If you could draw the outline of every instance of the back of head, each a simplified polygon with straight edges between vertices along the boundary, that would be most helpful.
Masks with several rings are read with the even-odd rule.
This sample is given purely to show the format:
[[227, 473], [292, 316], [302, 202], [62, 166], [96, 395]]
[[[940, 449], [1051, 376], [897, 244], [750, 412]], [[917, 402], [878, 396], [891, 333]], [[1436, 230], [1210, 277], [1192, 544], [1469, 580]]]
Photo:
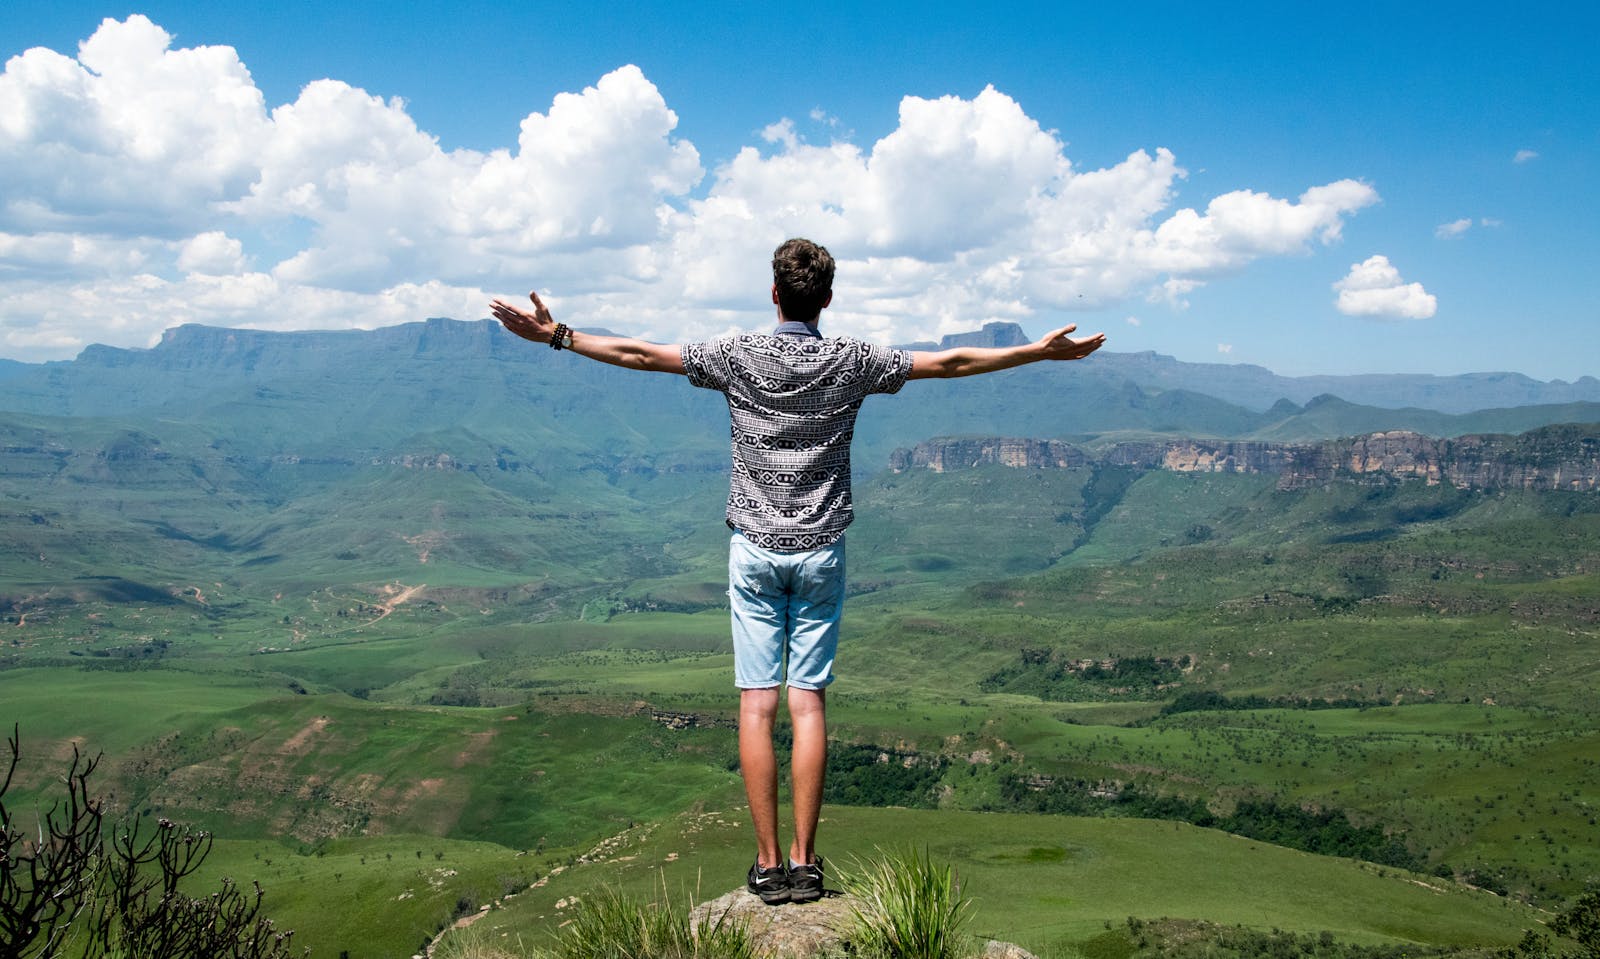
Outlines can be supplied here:
[[780, 310], [785, 319], [814, 324], [831, 295], [836, 262], [826, 248], [805, 239], [789, 239], [777, 248], [772, 261], [774, 282]]

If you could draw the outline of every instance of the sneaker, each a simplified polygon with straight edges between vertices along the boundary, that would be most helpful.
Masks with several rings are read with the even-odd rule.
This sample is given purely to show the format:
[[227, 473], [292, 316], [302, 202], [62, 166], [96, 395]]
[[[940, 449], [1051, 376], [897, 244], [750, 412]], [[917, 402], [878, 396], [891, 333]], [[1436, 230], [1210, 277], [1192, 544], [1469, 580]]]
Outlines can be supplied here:
[[789, 901], [791, 897], [789, 875], [786, 869], [781, 865], [769, 868], [761, 868], [758, 861], [751, 867], [747, 880], [747, 887], [750, 892], [756, 895], [766, 904], [771, 905], [779, 904]]
[[789, 897], [793, 902], [809, 902], [821, 898], [824, 892], [824, 874], [823, 861], [819, 855], [811, 864], [795, 864], [791, 862], [788, 869]]

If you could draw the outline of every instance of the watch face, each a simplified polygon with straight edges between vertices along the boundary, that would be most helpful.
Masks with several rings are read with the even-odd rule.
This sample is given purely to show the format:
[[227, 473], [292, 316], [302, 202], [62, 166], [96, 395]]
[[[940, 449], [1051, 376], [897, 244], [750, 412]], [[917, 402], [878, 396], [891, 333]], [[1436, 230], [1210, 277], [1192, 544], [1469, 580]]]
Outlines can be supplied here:
[[561, 344], [563, 348], [570, 348], [572, 344], [572, 338], [569, 333], [561, 338]]

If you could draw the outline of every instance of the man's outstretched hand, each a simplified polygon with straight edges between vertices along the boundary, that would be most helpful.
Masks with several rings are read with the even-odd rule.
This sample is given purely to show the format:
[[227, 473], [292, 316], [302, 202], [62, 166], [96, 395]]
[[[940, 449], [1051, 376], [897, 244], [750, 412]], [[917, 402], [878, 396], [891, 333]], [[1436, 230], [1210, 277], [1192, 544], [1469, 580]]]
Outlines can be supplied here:
[[1105, 341], [1105, 333], [1097, 333], [1087, 337], [1075, 339], [1068, 335], [1076, 330], [1076, 324], [1070, 324], [1065, 327], [1046, 335], [1037, 344], [1045, 350], [1045, 359], [1054, 360], [1074, 360], [1084, 358], [1102, 346]]
[[536, 292], [530, 292], [529, 297], [534, 307], [533, 312], [499, 298], [491, 300], [491, 314], [510, 332], [520, 337], [534, 342], [547, 344], [551, 341], [556, 325], [549, 310], [540, 299]]

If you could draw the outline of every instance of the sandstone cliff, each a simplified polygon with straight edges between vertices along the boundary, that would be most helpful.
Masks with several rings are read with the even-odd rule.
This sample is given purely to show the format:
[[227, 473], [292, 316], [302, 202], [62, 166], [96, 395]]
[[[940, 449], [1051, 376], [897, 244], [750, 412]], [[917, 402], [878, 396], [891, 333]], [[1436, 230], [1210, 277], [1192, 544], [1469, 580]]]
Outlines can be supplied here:
[[1448, 484], [1464, 489], [1593, 490], [1600, 486], [1600, 424], [1561, 424], [1516, 435], [1469, 435], [1446, 440], [1400, 430], [1310, 444], [1190, 439], [1121, 443], [1094, 454], [1059, 440], [1004, 438], [967, 438], [937, 439], [894, 452], [889, 465], [897, 472], [921, 468], [942, 472], [996, 464], [1012, 468], [1057, 469], [1101, 465], [1151, 470], [1275, 475], [1281, 489], [1296, 489], [1337, 480], [1375, 482], [1396, 479], [1420, 479], [1430, 484]]

